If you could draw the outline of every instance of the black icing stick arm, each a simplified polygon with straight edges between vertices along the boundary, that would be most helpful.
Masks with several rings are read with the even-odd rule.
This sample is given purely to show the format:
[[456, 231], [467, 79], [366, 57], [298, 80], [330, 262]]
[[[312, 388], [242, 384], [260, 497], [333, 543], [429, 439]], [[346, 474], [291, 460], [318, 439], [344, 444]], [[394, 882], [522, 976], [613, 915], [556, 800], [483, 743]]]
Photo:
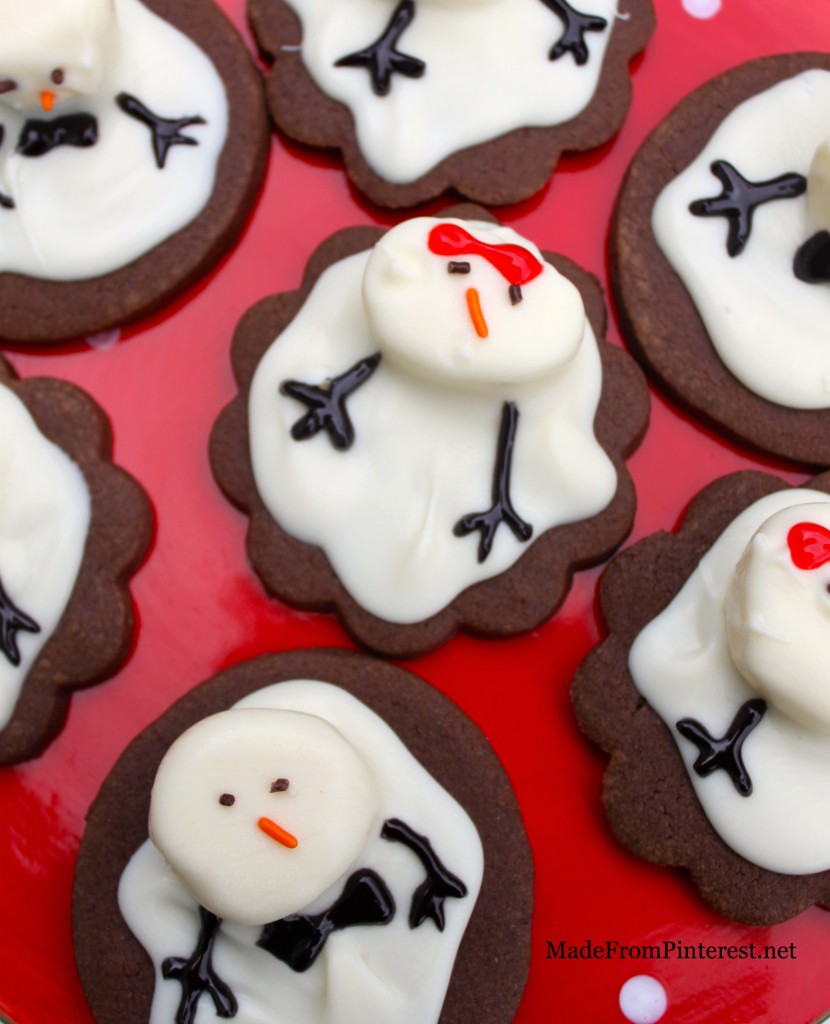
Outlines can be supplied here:
[[182, 987], [182, 994], [174, 1024], [193, 1024], [200, 997], [205, 993], [211, 997], [218, 1017], [226, 1019], [234, 1017], [238, 1009], [237, 1000], [229, 987], [216, 973], [212, 965], [213, 946], [221, 924], [221, 919], [200, 905], [200, 931], [196, 946], [189, 958], [173, 957], [165, 959], [162, 965], [162, 974], [165, 979], [178, 981]]
[[34, 633], [40, 632], [40, 625], [18, 608], [8, 596], [0, 583], [0, 649], [12, 666], [18, 666], [21, 660], [17, 641], [17, 632], [21, 630]]
[[153, 112], [135, 96], [122, 92], [116, 98], [116, 102], [123, 112], [147, 126], [151, 133], [153, 151], [158, 169], [164, 169], [169, 149], [175, 145], [184, 145], [193, 146], [198, 145], [198, 140], [182, 134], [183, 129], [190, 126], [206, 124], [205, 119], [198, 115], [179, 118], [165, 118]]
[[346, 450], [353, 444], [355, 437], [354, 427], [346, 409], [346, 399], [371, 376], [381, 360], [381, 353], [376, 353], [359, 361], [342, 374], [320, 385], [313, 385], [294, 380], [286, 380], [279, 386], [282, 393], [306, 405], [309, 411], [292, 425], [291, 434], [296, 441], [306, 440], [324, 429], [333, 445], [337, 450]]
[[415, 57], [402, 53], [396, 49], [398, 40], [415, 16], [415, 0], [400, 0], [395, 9], [381, 36], [367, 47], [338, 59], [334, 65], [338, 67], [363, 67], [369, 71], [373, 93], [379, 96], [387, 96], [390, 91], [392, 74], [397, 73], [410, 78], [418, 78], [422, 76], [426, 68], [425, 62]]
[[692, 201], [688, 210], [695, 216], [724, 216], [728, 224], [726, 249], [730, 257], [738, 256], [744, 249], [751, 235], [753, 215], [757, 206], [774, 200], [796, 198], [805, 192], [807, 185], [806, 177], [796, 173], [785, 173], [775, 178], [760, 182], [751, 182], [726, 160], [715, 160], [711, 165], [711, 171], [722, 183], [723, 189], [719, 196]]
[[545, 5], [562, 20], [564, 27], [563, 33], [559, 40], [550, 50], [548, 56], [551, 61], [558, 59], [569, 52], [573, 55], [576, 64], [581, 66], [587, 64], [589, 57], [588, 47], [585, 38], [585, 33], [589, 31], [599, 32], [607, 28], [607, 21], [602, 17], [579, 12], [564, 0], [541, 0]]
[[462, 537], [479, 530], [478, 562], [483, 562], [490, 553], [496, 530], [501, 523], [505, 523], [518, 540], [525, 542], [532, 536], [533, 527], [522, 519], [513, 507], [510, 495], [510, 478], [512, 455], [519, 415], [517, 406], [512, 402], [504, 402], [502, 412], [492, 487], [492, 505], [487, 511], [465, 515], [455, 524], [454, 535]]
[[715, 739], [698, 721], [688, 718], [676, 722], [677, 731], [697, 747], [699, 754], [693, 765], [695, 772], [703, 778], [718, 770], [725, 770], [739, 794], [748, 797], [752, 792], [752, 781], [742, 759], [742, 746], [749, 734], [761, 721], [766, 711], [766, 702], [760, 698], [747, 701], [739, 708], [724, 737]]
[[410, 928], [417, 928], [428, 918], [434, 922], [439, 931], [443, 931], [445, 923], [444, 902], [447, 897], [461, 898], [467, 895], [467, 887], [459, 878], [450, 872], [438, 857], [428, 839], [412, 830], [406, 823], [399, 819], [388, 819], [383, 826], [380, 836], [385, 840], [401, 842], [417, 856], [426, 871], [426, 878], [414, 891], [410, 908], [409, 919]]

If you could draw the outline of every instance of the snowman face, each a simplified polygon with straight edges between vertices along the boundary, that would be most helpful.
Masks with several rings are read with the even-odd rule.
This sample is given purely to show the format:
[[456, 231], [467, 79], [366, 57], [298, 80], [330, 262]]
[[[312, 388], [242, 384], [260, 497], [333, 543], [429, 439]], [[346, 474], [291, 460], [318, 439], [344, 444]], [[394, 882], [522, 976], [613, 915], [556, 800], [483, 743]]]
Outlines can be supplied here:
[[75, 97], [94, 95], [100, 86], [108, 57], [112, 56], [116, 41], [115, 15], [112, 0], [39, 0], [35, 3], [22, 4], [15, 0], [0, 0], [0, 23], [4, 27], [0, 37], [0, 102], [34, 116], [46, 112]]
[[765, 699], [802, 726], [819, 731], [830, 731], [830, 506], [824, 503], [796, 505], [772, 515], [753, 536], [736, 567], [724, 601], [729, 652], [742, 675]]
[[234, 709], [207, 718], [184, 733], [170, 748], [159, 767], [152, 793], [149, 824], [152, 840], [200, 904], [224, 919], [252, 925], [262, 925], [303, 909], [332, 885], [354, 864], [370, 837], [380, 829], [379, 795], [364, 760], [336, 729], [318, 717], [298, 712], [258, 709]]
[[579, 348], [585, 329], [585, 312], [577, 289], [542, 258], [537, 248], [508, 228], [476, 222], [414, 218], [388, 231], [375, 247], [367, 263], [363, 284], [364, 311], [382, 353], [408, 372], [449, 385], [492, 388], [531, 381], [553, 373], [567, 365]]

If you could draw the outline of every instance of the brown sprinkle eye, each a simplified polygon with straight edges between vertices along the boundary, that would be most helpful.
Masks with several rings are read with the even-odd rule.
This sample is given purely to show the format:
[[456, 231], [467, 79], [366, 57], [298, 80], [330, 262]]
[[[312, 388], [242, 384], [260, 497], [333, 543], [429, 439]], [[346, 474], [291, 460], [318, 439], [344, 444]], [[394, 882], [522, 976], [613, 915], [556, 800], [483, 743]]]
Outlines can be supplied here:
[[235, 795], [228, 793], [224, 793], [219, 797], [219, 801], [220, 805], [225, 806], [232, 806], [235, 802]]
[[0, 94], [6, 93], [15, 90], [17, 87], [17, 83], [13, 80], [8, 79], [0, 81]]
[[271, 793], [278, 792], [283, 792], [287, 790], [289, 786], [289, 780], [285, 778], [279, 778], [271, 783], [270, 790]]
[[522, 301], [522, 294], [521, 287], [517, 284], [512, 284], [510, 287], [509, 292], [511, 303], [515, 305]]
[[53, 70], [50, 76], [52, 82], [56, 85], [61, 85], [64, 81], [64, 71], [59, 68], [54, 70]]
[[471, 265], [468, 261], [450, 261], [448, 264], [448, 273], [456, 273], [465, 274], [470, 273]]

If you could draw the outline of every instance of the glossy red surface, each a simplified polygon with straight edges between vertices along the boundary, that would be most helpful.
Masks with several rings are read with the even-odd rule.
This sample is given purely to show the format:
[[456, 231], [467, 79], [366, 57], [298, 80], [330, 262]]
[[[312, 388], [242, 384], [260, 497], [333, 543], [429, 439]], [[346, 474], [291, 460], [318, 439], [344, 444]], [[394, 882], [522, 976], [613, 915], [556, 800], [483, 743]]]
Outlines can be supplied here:
[[[219, 494], [209, 471], [205, 441], [214, 418], [234, 392], [227, 349], [235, 321], [259, 297], [297, 286], [307, 256], [323, 237], [344, 225], [394, 222], [354, 196], [335, 160], [274, 140], [266, 186], [240, 244], [215, 272], [160, 317], [127, 331], [115, 346], [95, 350], [85, 344], [43, 354], [7, 353], [21, 376], [46, 374], [69, 378], [90, 392], [112, 415], [116, 458], [146, 486], [158, 515], [155, 543], [132, 587], [141, 627], [131, 660], [115, 679], [74, 697], [65, 730], [39, 760], [0, 772], [3, 841], [0, 847], [0, 1010], [19, 1024], [90, 1024], [92, 1018], [75, 972], [70, 935], [71, 876], [87, 807], [124, 745], [178, 696], [218, 669], [260, 652], [322, 644], [351, 646], [337, 622], [327, 616], [295, 613], [266, 598], [243, 556], [244, 519]], [[536, 907], [529, 983], [516, 1022], [623, 1022], [617, 999], [622, 982], [639, 972], [657, 976], [669, 995], [665, 1024], [735, 1021], [805, 1024], [830, 1008], [830, 916], [815, 909], [779, 926], [759, 930], [735, 925], [709, 911], [683, 875], [636, 860], [613, 842], [599, 806], [603, 758], [579, 733], [569, 707], [572, 673], [603, 631], [595, 613], [596, 570], [580, 574], [560, 614], [533, 634], [498, 643], [462, 637], [408, 666], [457, 701], [488, 735], [512, 780], [522, 806], [536, 864]], [[679, 0], [656, 0], [659, 27], [635, 68], [632, 112], [615, 141], [588, 157], [566, 159], [542, 195], [499, 214], [545, 248], [560, 250], [606, 281], [605, 240], [614, 197], [625, 168], [648, 131], [690, 89], [734, 64], [762, 54], [801, 49], [830, 49], [828, 0], [723, 0], [721, 10], [707, 21], [690, 15]], [[631, 464], [640, 499], [633, 538], [671, 526], [700, 486], [732, 469], [773, 465], [723, 443], [654, 396], [651, 429]], [[548, 960], [546, 942], [593, 943], [792, 944], [793, 958], [771, 961], [666, 959]], [[243, 0], [221, 0], [223, 6], [246, 35]], [[806, 474], [782, 471], [794, 483]]]

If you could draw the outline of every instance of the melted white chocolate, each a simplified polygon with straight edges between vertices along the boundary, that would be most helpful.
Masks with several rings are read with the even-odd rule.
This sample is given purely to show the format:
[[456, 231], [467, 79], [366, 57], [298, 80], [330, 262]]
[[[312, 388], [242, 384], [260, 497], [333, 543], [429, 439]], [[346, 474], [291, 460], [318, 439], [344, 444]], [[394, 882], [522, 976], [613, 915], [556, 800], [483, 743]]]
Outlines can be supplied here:
[[57, 626], [69, 601], [83, 557], [90, 520], [90, 495], [79, 467], [40, 431], [24, 404], [7, 388], [0, 385], [0, 582], [13, 605], [36, 623], [40, 631], [19, 630], [14, 636], [21, 662], [16, 667], [0, 649], [0, 728], [10, 720], [26, 677]]
[[[830, 524], [830, 496], [810, 489], [786, 489], [759, 500], [738, 516], [706, 553], [673, 602], [641, 631], [631, 648], [629, 666], [636, 686], [665, 722], [676, 741], [698, 799], [715, 830], [741, 857], [771, 870], [795, 875], [830, 869], [830, 822], [823, 812], [830, 780], [830, 748], [827, 694], [830, 677], [826, 652], [830, 643], [830, 596], [826, 590], [830, 569], [803, 570], [791, 565], [786, 538], [791, 525], [804, 521]], [[743, 742], [742, 757], [753, 786], [750, 797], [740, 795], [723, 769], [701, 779], [693, 769], [698, 747], [678, 733], [675, 723], [687, 717], [696, 720], [714, 737], [724, 737], [740, 706], [760, 696], [767, 701], [767, 712]]]
[[419, 178], [451, 154], [519, 128], [558, 125], [578, 116], [594, 95], [617, 12], [617, 0], [591, 0], [586, 12], [606, 19], [604, 30], [586, 32], [588, 62], [578, 66], [570, 52], [551, 62], [547, 54], [562, 35], [563, 22], [539, 0], [478, 0], [465, 3], [437, 0], [416, 2], [415, 16], [398, 40], [397, 50], [427, 63], [423, 76], [414, 79], [394, 73], [387, 96], [374, 94], [365, 68], [337, 67], [337, 61], [372, 44], [384, 31], [396, 7], [396, 1], [360, 0], [287, 0], [303, 23], [302, 59], [321, 91], [346, 105], [354, 117], [359, 148], [373, 170], [388, 181], [401, 184]]
[[[11, 7], [0, 45], [0, 80], [16, 86], [0, 95], [0, 124], [4, 131], [0, 153], [0, 192], [15, 208], [0, 207], [0, 272], [17, 272], [46, 279], [75, 280], [106, 274], [131, 262], [195, 219], [213, 192], [217, 163], [227, 135], [228, 108], [224, 85], [212, 62], [188, 38], [136, 0], [50, 0], [47, 12], [5, 0], [0, 8]], [[25, 156], [16, 149], [26, 119], [47, 120], [82, 112], [97, 118], [98, 142], [86, 148], [63, 145], [40, 156]], [[172, 145], [162, 170], [156, 165], [150, 129], [117, 106], [116, 97], [123, 92], [134, 96], [162, 118], [202, 117], [207, 122], [182, 129], [197, 145]], [[42, 96], [50, 93], [50, 110], [44, 109]], [[60, 85], [51, 80], [54, 71], [62, 73]]]
[[[332, 265], [321, 276], [300, 312], [266, 352], [253, 377], [249, 402], [251, 454], [257, 488], [272, 517], [291, 535], [322, 547], [341, 581], [363, 607], [391, 622], [416, 622], [440, 610], [468, 586], [506, 570], [528, 549], [504, 523], [498, 527], [489, 556], [477, 561], [478, 533], [457, 537], [453, 527], [463, 516], [490, 508], [503, 403], [515, 402], [519, 415], [512, 457], [510, 491], [517, 514], [533, 526], [533, 539], [552, 527], [593, 516], [609, 503], [617, 487], [615, 468], [593, 434], [593, 424], [602, 385], [599, 351], [575, 288], [546, 263], [541, 274], [522, 287], [522, 301], [512, 306], [508, 283], [483, 256], [462, 256], [471, 265], [469, 274], [448, 273], [448, 258], [428, 251], [428, 232], [438, 223], [460, 224], [480, 239], [517, 244], [538, 255], [538, 249], [508, 228], [419, 217], [392, 229], [373, 253], [361, 253]], [[376, 371], [346, 400], [356, 439], [347, 451], [336, 450], [324, 431], [302, 442], [292, 438], [291, 429], [308, 408], [279, 389], [286, 379], [321, 385], [377, 351], [382, 355]], [[474, 287], [491, 329], [486, 339], [477, 335], [464, 296]]]
[[[374, 791], [366, 808], [356, 807], [352, 793], [346, 803], [362, 822], [368, 816], [379, 823], [355, 856], [351, 869], [373, 868], [389, 888], [397, 905], [394, 917], [387, 925], [345, 928], [330, 935], [316, 963], [300, 974], [256, 945], [261, 927], [223, 921], [213, 951], [213, 968], [234, 992], [240, 1006], [235, 1021], [244, 1024], [364, 1024], [367, 1020], [414, 1024], [434, 1024], [439, 1017], [456, 952], [478, 893], [483, 869], [481, 842], [467, 814], [410, 754], [389, 727], [368, 708], [342, 689], [319, 681], [297, 680], [271, 686], [246, 697], [236, 708], [262, 719], [265, 737], [274, 713], [317, 717], [335, 736], [335, 753], [344, 743], [368, 770]], [[172, 1024], [181, 993], [179, 983], [162, 980], [158, 967], [167, 956], [188, 956], [195, 946], [199, 928], [196, 903], [150, 839], [135, 853], [120, 882], [119, 901], [125, 919], [156, 965], [157, 982], [149, 1024]], [[294, 785], [296, 810], [284, 812], [299, 840], [296, 849], [284, 851], [266, 837], [263, 850], [274, 855], [273, 889], [282, 886], [281, 866], [289, 856], [306, 865], [317, 891], [303, 911], [316, 914], [329, 907], [342, 889], [344, 877], [333, 880], [314, 855], [305, 861], [304, 836], [328, 825], [315, 820], [320, 804], [302, 799], [306, 775], [305, 755], [273, 745], [262, 762], [262, 744], [244, 741], [235, 764], [227, 759], [218, 774], [211, 766], [208, 779], [225, 793], [225, 767], [233, 779], [256, 778], [266, 782], [276, 773], [290, 782], [287, 790], [265, 795], [272, 803], [291, 802]], [[395, 816], [429, 839], [443, 863], [468, 886], [468, 896], [446, 900], [444, 930], [440, 933], [429, 920], [412, 930], [407, 921], [412, 893], [424, 878], [423, 865], [403, 844], [380, 839], [380, 823]], [[211, 829], [239, 828], [249, 799], [239, 789], [240, 807], [213, 805], [207, 811]], [[195, 774], [183, 763], [174, 770], [180, 781], [193, 785], [195, 802], [202, 804], [204, 756], [192, 764]], [[229, 894], [241, 863], [223, 856], [224, 838], [215, 848]], [[213, 1020], [214, 1008], [208, 996], [202, 996], [196, 1017], [197, 1024]], [[329, 853], [333, 861], [341, 856], [334, 837]], [[329, 778], [325, 786], [338, 788], [338, 780]], [[194, 833], [190, 838], [197, 845], [204, 837]], [[325, 761], [319, 778], [327, 775]]]

